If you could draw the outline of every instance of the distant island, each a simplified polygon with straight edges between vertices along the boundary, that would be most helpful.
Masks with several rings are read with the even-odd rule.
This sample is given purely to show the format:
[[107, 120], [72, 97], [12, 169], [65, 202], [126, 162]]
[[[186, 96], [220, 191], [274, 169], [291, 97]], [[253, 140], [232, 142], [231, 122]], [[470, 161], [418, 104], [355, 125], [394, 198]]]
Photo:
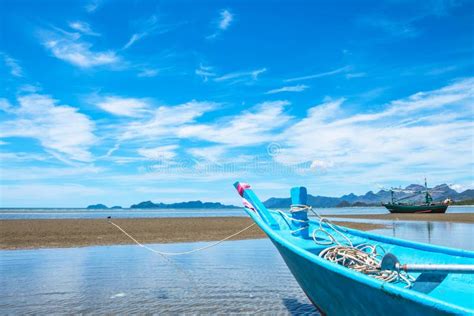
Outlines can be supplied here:
[[87, 206], [87, 209], [122, 209], [122, 207], [120, 206], [114, 206], [110, 208], [103, 204], [94, 204], [96, 205], [91, 205]]
[[87, 206], [87, 209], [108, 209], [108, 207], [106, 205], [102, 204], [94, 204], [96, 205], [91, 205]]
[[[338, 197], [316, 196], [308, 194], [308, 204], [314, 207], [358, 207], [381, 206], [381, 202], [387, 202], [391, 200], [391, 194], [389, 190], [381, 190], [376, 193], [370, 191], [363, 195], [356, 195], [352, 193]], [[433, 191], [432, 196], [434, 201], [442, 201], [448, 198], [452, 199], [454, 201], [454, 205], [470, 205], [474, 200], [474, 190], [470, 189], [464, 191], [460, 193], [452, 189], [446, 184], [442, 184], [432, 188]], [[265, 201], [264, 205], [269, 208], [289, 208], [291, 204], [291, 198], [278, 198], [272, 197]], [[405, 188], [405, 190], [418, 191], [425, 190], [424, 186], [415, 184], [411, 184]], [[405, 193], [397, 194], [398, 197], [404, 197], [410, 195]], [[410, 201], [408, 198], [406, 201]]]
[[[154, 203], [150, 201], [146, 201], [131, 205], [130, 208], [133, 209], [227, 209], [240, 208], [233, 205], [225, 205], [218, 202], [204, 202], [197, 200], [198, 201], [193, 201], [173, 203], [169, 204], [163, 203]], [[93, 205], [89, 205], [86, 209], [109, 209], [106, 205], [102, 204], [97, 204]], [[114, 206], [110, 209], [121, 209], [121, 206]]]
[[150, 201], [147, 201], [132, 205], [130, 208], [135, 209], [159, 208], [170, 209], [188, 209], [192, 208], [207, 209], [218, 209], [225, 208], [223, 209], [232, 208], [240, 208], [233, 205], [225, 205], [218, 202], [202, 202], [198, 200], [197, 201], [193, 201], [173, 203], [169, 204], [163, 203], [154, 203]]

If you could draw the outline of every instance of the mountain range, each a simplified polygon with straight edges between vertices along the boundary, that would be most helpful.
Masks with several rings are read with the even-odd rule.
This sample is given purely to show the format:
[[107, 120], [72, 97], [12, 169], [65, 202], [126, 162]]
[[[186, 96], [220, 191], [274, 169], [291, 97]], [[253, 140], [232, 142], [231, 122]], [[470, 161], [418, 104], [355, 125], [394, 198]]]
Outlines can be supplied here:
[[[363, 195], [356, 195], [352, 193], [338, 197], [316, 196], [308, 194], [308, 198], [307, 203], [314, 207], [327, 207], [350, 206], [356, 206], [379, 205], [383, 202], [389, 202], [391, 199], [391, 195], [390, 190], [381, 190], [376, 193], [370, 191]], [[460, 193], [452, 189], [446, 184], [442, 184], [429, 189], [434, 201], [442, 201], [449, 198], [457, 202], [457, 201], [474, 200], [474, 190], [470, 189], [464, 191]], [[278, 198], [272, 197], [264, 202], [264, 205], [269, 208], [288, 208], [291, 204], [291, 198]], [[421, 194], [412, 198], [408, 198], [413, 193], [395, 193], [397, 198], [407, 198], [403, 201], [420, 201], [424, 199], [424, 195]], [[407, 191], [420, 191], [425, 190], [425, 186], [414, 184], [412, 184], [403, 189]]]
[[[391, 199], [391, 194], [389, 190], [381, 190], [376, 193], [370, 191], [363, 195], [356, 195], [352, 193], [338, 197], [316, 196], [308, 194], [308, 204], [314, 207], [376, 206], [378, 206], [383, 202], [389, 202]], [[135, 209], [193, 209], [223, 209], [238, 208], [238, 206], [230, 205], [225, 205], [218, 202], [203, 202], [198, 200], [196, 201], [180, 202], [167, 204], [165, 203], [154, 203], [150, 201], [146, 201], [131, 205], [130, 208]], [[451, 188], [446, 184], [442, 184], [430, 189], [434, 201], [442, 201], [449, 198], [457, 202], [461, 201], [474, 200], [474, 190], [470, 189], [459, 193]], [[272, 197], [265, 201], [264, 205], [269, 208], [289, 208], [291, 204], [291, 198], [280, 198]], [[423, 185], [412, 184], [403, 189], [409, 191], [421, 191], [425, 189]], [[109, 209], [105, 204], [97, 204], [95, 205], [89, 205], [87, 209]], [[410, 193], [396, 193], [396, 198], [404, 198], [413, 195]], [[405, 199], [404, 201], [424, 200], [424, 195], [419, 195], [411, 199]], [[115, 209], [121, 208], [120, 206], [111, 207]]]
[[[220, 209], [237, 208], [237, 206], [229, 205], [225, 205], [218, 202], [202, 202], [198, 200], [197, 201], [193, 201], [173, 203], [168, 204], [164, 203], [154, 203], [150, 201], [146, 201], [131, 205], [130, 208], [133, 209]], [[86, 209], [108, 209], [107, 205], [101, 204], [97, 204], [93, 205], [89, 205]], [[114, 206], [113, 209], [117, 209], [122, 208], [119, 206]]]

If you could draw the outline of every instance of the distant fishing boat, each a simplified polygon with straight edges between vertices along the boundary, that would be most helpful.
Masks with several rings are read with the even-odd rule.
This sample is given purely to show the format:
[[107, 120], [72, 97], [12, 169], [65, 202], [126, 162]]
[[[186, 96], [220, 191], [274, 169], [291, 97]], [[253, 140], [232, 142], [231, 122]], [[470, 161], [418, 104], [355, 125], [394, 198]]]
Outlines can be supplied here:
[[[416, 191], [410, 190], [405, 189], [395, 188], [390, 189], [391, 195], [391, 203], [381, 203], [392, 213], [445, 213], [451, 201], [450, 199], [446, 199], [443, 203], [434, 203], [431, 194], [436, 191], [428, 189], [426, 179], [425, 177], [425, 189]], [[426, 195], [424, 203], [414, 203], [410, 204], [401, 202], [402, 200], [406, 200], [417, 196], [422, 194]], [[402, 198], [396, 199], [394, 195], [396, 193], [408, 193], [413, 195], [406, 196]]]
[[[291, 189], [292, 205], [290, 212], [268, 210], [247, 184], [236, 182], [234, 186], [242, 197], [246, 212], [268, 236], [278, 250], [297, 281], [310, 300], [323, 315], [454, 315], [474, 313], [474, 252], [431, 245], [382, 236], [347, 228], [333, 224], [306, 205], [306, 190], [303, 186]], [[308, 210], [315, 213], [315, 219], [308, 220]]]

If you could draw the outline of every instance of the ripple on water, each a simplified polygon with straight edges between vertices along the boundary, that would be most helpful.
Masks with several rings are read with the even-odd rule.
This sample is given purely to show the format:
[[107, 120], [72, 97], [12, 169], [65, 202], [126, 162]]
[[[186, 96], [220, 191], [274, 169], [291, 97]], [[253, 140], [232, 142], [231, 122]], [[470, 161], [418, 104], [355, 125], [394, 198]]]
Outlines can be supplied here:
[[[263, 239], [226, 242], [207, 251], [180, 257], [173, 257], [174, 264], [170, 264], [160, 257], [137, 246], [114, 246], [56, 249], [3, 251], [0, 260], [0, 308], [4, 314], [47, 313], [143, 313], [158, 312], [162, 313], [213, 314], [316, 314], [316, 311], [299, 287], [270, 241]], [[201, 246], [201, 243], [152, 245], [165, 251], [182, 251]]]

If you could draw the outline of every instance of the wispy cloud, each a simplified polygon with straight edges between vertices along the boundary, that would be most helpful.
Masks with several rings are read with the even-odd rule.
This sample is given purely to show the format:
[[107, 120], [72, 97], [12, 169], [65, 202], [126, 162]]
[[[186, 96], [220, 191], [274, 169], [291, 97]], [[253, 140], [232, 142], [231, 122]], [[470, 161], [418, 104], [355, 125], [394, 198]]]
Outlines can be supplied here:
[[230, 25], [233, 20], [233, 16], [230, 11], [226, 10], [222, 10], [220, 13], [219, 29], [224, 30], [226, 30]]
[[145, 140], [160, 137], [176, 137], [178, 129], [185, 125], [194, 123], [196, 119], [200, 117], [207, 112], [214, 110], [218, 105], [217, 103], [204, 101], [198, 101], [194, 100], [186, 103], [174, 106], [161, 106], [152, 110], [144, 119], [132, 122], [123, 127], [123, 133], [118, 137], [122, 140], [126, 139]]
[[219, 74], [213, 67], [206, 65], [200, 64], [198, 68], [195, 69], [195, 74], [203, 79], [204, 83], [211, 79], [216, 82], [231, 82], [232, 84], [242, 82], [250, 82], [258, 80], [259, 76], [267, 71], [266, 67], [249, 71], [238, 71], [225, 74]]
[[126, 98], [118, 96], [107, 96], [105, 97], [93, 97], [92, 102], [105, 111], [117, 116], [136, 117], [142, 116], [144, 113], [149, 112], [150, 104], [149, 100], [145, 99], [130, 98]]
[[157, 76], [159, 74], [159, 70], [158, 69], [146, 68], [144, 69], [143, 69], [136, 75], [139, 77], [144, 77], [148, 78]]
[[192, 148], [188, 149], [187, 152], [197, 159], [202, 160], [206, 162], [217, 162], [222, 161], [223, 154], [224, 155], [227, 151], [227, 147], [223, 146], [207, 146], [209, 147], [204, 147]]
[[5, 98], [0, 98], [0, 111], [7, 112], [9, 112], [12, 107], [11, 103]]
[[251, 71], [246, 71], [229, 73], [218, 77], [214, 78], [214, 81], [219, 82], [225, 81], [234, 80], [234, 81], [249, 78], [253, 80], [257, 80], [259, 75], [267, 71], [267, 69], [265, 68], [261, 68]]
[[100, 36], [100, 34], [96, 32], [93, 31], [88, 23], [80, 21], [73, 21], [75, 22], [70, 22], [69, 25], [70, 28], [79, 32], [86, 35], [95, 36]]
[[17, 77], [23, 77], [23, 71], [17, 60], [14, 59], [8, 55], [4, 53], [0, 52], [0, 56], [3, 57], [3, 60], [6, 67], [8, 67], [9, 70], [11, 75]]
[[399, 38], [404, 39], [415, 38], [419, 36], [423, 33], [423, 28], [421, 27], [419, 22], [430, 17], [439, 17], [449, 15], [453, 13], [453, 9], [462, 5], [464, 1], [438, 0], [432, 1], [420, 1], [411, 5], [413, 10], [397, 17], [379, 14], [371, 14], [361, 17], [358, 21], [362, 26], [367, 26], [376, 32], [384, 33], [393, 38]]
[[183, 126], [178, 131], [178, 136], [184, 138], [194, 138], [220, 144], [225, 144], [229, 147], [235, 147], [246, 146], [254, 144], [260, 144], [273, 139], [274, 133], [279, 128], [288, 123], [291, 117], [285, 113], [285, 107], [289, 105], [289, 101], [273, 101], [269, 102], [264, 102], [257, 105], [253, 108], [231, 117], [221, 119], [227, 123], [225, 124], [216, 123], [212, 124], [196, 124]]
[[452, 65], [454, 66], [439, 67], [432, 69], [426, 72], [427, 75], [434, 75], [432, 76], [440, 75], [457, 70], [460, 67]]
[[214, 39], [224, 31], [228, 29], [234, 19], [233, 15], [229, 10], [225, 9], [221, 10], [219, 14], [219, 18], [217, 22], [217, 30], [212, 34], [206, 37], [208, 39]]
[[176, 149], [179, 147], [176, 145], [167, 145], [163, 146], [160, 146], [152, 148], [139, 148], [138, 153], [142, 156], [151, 160], [170, 160], [176, 157], [177, 156]]
[[57, 101], [46, 95], [32, 94], [18, 97], [19, 107], [9, 113], [16, 115], [15, 119], [4, 122], [0, 128], [0, 137], [25, 137], [38, 139], [41, 144], [46, 150], [58, 155], [64, 155], [68, 158], [79, 161], [92, 161], [92, 156], [88, 148], [96, 142], [96, 138], [93, 133], [95, 125], [86, 115], [79, 113], [77, 108], [65, 105], [58, 105]]
[[42, 90], [41, 86], [37, 84], [25, 84], [19, 87], [18, 86], [18, 91], [24, 93], [36, 93]]
[[364, 72], [358, 72], [354, 73], [348, 73], [344, 76], [348, 79], [359, 78], [365, 77], [368, 75]]
[[61, 30], [57, 29], [53, 31], [44, 30], [40, 31], [40, 38], [43, 45], [47, 50], [51, 52], [53, 56], [81, 68], [91, 68], [99, 66], [116, 65], [120, 63], [121, 60], [114, 50], [102, 51], [92, 51], [92, 44], [81, 39], [81, 38], [78, 34], [65, 32]]
[[96, 11], [100, 6], [103, 2], [103, 0], [90, 0], [84, 7], [84, 8], [87, 12], [92, 13]]
[[195, 74], [203, 78], [204, 81], [207, 82], [209, 78], [210, 77], [214, 77], [218, 75], [212, 71], [213, 69], [213, 68], [209, 66], [205, 66], [201, 64], [200, 65], [195, 71]]
[[306, 85], [296, 85], [294, 86], [285, 86], [281, 88], [270, 90], [265, 93], [266, 94], [273, 94], [285, 92], [301, 92], [310, 87]]
[[395, 20], [385, 17], [379, 17], [374, 16], [370, 17], [367, 17], [361, 20], [362, 23], [374, 29], [375, 30], [384, 32], [394, 37], [411, 38], [417, 37], [420, 33], [412, 24], [412, 19]]
[[162, 34], [168, 32], [173, 29], [180, 24], [170, 25], [160, 25], [158, 15], [153, 15], [146, 19], [139, 20], [134, 23], [136, 28], [137, 32], [133, 33], [128, 41], [122, 49], [127, 49], [134, 45], [139, 41], [148, 36], [155, 34]]
[[304, 76], [287, 79], [286, 78], [285, 82], [291, 82], [300, 81], [318, 78], [344, 73], [350, 70], [351, 68], [350, 66], [346, 66], [337, 69], [325, 72], [318, 73]]
[[123, 49], [126, 49], [130, 47], [136, 42], [145, 36], [146, 36], [146, 33], [133, 33], [128, 42], [124, 45]]

